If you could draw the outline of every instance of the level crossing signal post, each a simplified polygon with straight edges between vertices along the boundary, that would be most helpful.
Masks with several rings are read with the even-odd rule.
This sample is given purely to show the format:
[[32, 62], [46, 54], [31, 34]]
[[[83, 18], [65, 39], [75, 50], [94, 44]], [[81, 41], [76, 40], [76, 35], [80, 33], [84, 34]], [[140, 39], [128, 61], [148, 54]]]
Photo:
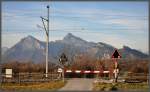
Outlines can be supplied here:
[[62, 66], [63, 66], [62, 69], [63, 67], [62, 71], [63, 83], [64, 81], [64, 76], [65, 78], [64, 74], [64, 70], [65, 64], [68, 60], [67, 56], [63, 53], [61, 54], [63, 55], [61, 55], [59, 60]]
[[112, 55], [112, 58], [114, 62], [114, 67], [115, 65], [114, 70], [114, 78], [115, 78], [114, 82], [117, 82], [118, 77], [119, 73], [119, 69], [118, 65], [119, 67], [118, 63], [118, 59], [122, 58], [121, 57], [121, 56], [118, 51], [117, 48]]

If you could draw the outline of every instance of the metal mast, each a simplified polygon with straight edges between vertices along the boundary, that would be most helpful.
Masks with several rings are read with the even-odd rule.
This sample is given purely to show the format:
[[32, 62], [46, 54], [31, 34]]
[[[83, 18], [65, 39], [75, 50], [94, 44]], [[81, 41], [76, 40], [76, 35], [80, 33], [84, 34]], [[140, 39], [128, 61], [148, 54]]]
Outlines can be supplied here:
[[[48, 56], [49, 48], [49, 6], [47, 6], [47, 19], [46, 19], [42, 17], [41, 18], [43, 23], [44, 29], [46, 33], [46, 69], [45, 74], [46, 72], [45, 76], [47, 79], [48, 75], [48, 58], [49, 54]], [[47, 23], [47, 29], [44, 22], [44, 21], [44, 19]]]

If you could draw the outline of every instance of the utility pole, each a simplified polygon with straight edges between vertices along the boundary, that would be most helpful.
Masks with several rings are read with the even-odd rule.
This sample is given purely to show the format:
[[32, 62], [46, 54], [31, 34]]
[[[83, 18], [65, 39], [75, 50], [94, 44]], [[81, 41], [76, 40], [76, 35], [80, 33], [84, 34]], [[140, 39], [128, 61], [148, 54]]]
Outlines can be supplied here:
[[[46, 72], [45, 76], [47, 79], [48, 75], [48, 58], [49, 54], [48, 56], [49, 48], [49, 6], [47, 6], [47, 19], [46, 19], [42, 17], [41, 17], [44, 28], [44, 29], [46, 33], [46, 69], [45, 74]], [[44, 21], [44, 19], [47, 23], [47, 29], [44, 22]]]

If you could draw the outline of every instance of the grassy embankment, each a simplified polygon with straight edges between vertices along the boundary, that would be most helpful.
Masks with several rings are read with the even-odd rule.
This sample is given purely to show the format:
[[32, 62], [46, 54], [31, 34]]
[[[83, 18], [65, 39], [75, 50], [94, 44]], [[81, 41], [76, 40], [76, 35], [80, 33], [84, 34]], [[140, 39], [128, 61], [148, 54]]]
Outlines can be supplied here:
[[93, 90], [98, 91], [113, 91], [117, 90], [126, 91], [140, 91], [138, 90], [144, 91], [148, 91], [149, 89], [149, 85], [146, 83], [118, 83], [114, 84], [110, 83], [94, 83]]
[[19, 91], [24, 90], [30, 90], [28, 91], [33, 90], [56, 90], [62, 87], [66, 84], [66, 80], [65, 82], [61, 81], [50, 81], [52, 82], [40, 83], [20, 83], [22, 84], [14, 83], [3, 83], [0, 87], [0, 89], [5, 90], [21, 90]]

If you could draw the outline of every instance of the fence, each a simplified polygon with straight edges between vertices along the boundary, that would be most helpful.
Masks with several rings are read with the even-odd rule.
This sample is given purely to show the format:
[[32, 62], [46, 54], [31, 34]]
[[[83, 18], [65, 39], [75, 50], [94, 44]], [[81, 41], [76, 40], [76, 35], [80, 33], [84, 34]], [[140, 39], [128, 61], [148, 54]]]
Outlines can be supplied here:
[[48, 78], [47, 76], [46, 78], [44, 73], [16, 73], [18, 74], [13, 74], [12, 77], [6, 77], [7, 75], [6, 74], [2, 74], [1, 77], [1, 81], [2, 83], [9, 82], [14, 83], [18, 83], [33, 82], [46, 82], [54, 80], [58, 80], [62, 77], [59, 77], [59, 73], [48, 73]]
[[[7, 82], [18, 83], [35, 82], [47, 82], [55, 80], [59, 80], [63, 77], [61, 77], [61, 71], [60, 73], [58, 72], [51, 72], [53, 73], [48, 73], [48, 77], [46, 78], [44, 73], [17, 73], [12, 75], [12, 77], [6, 77], [6, 74], [2, 74], [1, 77], [1, 82], [3, 83]], [[96, 71], [82, 71], [76, 70], [78, 71], [65, 71], [65, 78], [70, 78], [77, 77], [81, 78], [84, 77], [89, 78], [90, 75], [90, 78], [95, 78], [96, 76], [100, 78], [106, 78], [106, 77], [107, 76], [100, 77], [100, 72]], [[138, 73], [131, 73], [133, 74], [129, 74], [126, 76], [119, 76], [119, 79], [123, 79], [127, 81], [125, 82], [147, 82], [149, 81], [148, 78], [149, 80], [148, 76], [149, 76], [148, 74]], [[103, 74], [107, 74], [110, 72], [106, 71], [103, 71]], [[111, 78], [108, 78], [109, 76], [107, 78], [108, 79], [109, 79]]]

